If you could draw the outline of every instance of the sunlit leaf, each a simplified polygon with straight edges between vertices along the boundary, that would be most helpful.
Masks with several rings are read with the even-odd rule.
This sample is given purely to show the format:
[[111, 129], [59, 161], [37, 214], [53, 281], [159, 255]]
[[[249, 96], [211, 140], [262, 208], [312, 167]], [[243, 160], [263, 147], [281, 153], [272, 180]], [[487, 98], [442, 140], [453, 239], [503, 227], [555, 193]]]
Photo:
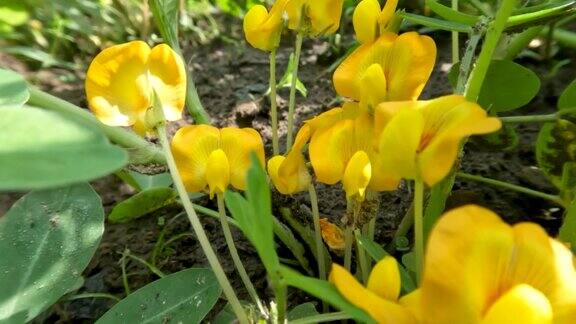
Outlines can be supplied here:
[[119, 223], [128, 222], [151, 213], [173, 203], [177, 195], [173, 189], [169, 188], [156, 187], [144, 190], [135, 194], [135, 195], [115, 205], [108, 218], [112, 222]]
[[221, 289], [213, 273], [208, 269], [198, 269], [192, 268], [172, 274], [151, 283], [136, 291], [118, 303], [98, 320], [96, 324], [119, 323], [188, 323], [193, 324], [200, 323], [216, 303], [221, 293]]
[[144, 190], [152, 188], [163, 187], [169, 187], [172, 183], [172, 179], [169, 173], [163, 173], [151, 175], [144, 174], [133, 171], [129, 171], [129, 173], [135, 181], [139, 187], [139, 190]]
[[55, 113], [31, 107], [17, 108], [0, 108], [0, 177], [0, 191], [15, 190], [40, 189], [55, 187], [91, 180], [104, 176], [121, 168], [127, 163], [128, 157], [125, 151], [117, 146], [111, 145], [103, 134], [97, 129], [75, 123]]
[[23, 77], [19, 74], [15, 72], [7, 70], [0, 69], [0, 108], [10, 106], [16, 107], [20, 107], [28, 101], [29, 97], [29, 93], [27, 84]]
[[17, 318], [25, 318], [28, 322], [67, 293], [78, 288], [82, 273], [87, 266], [98, 246], [104, 230], [104, 213], [100, 198], [88, 184], [80, 184], [69, 187], [42, 191], [34, 191], [26, 195], [13, 205], [6, 215], [0, 218], [0, 293], [0, 323], [24, 323]]
[[[294, 59], [294, 55], [291, 54], [288, 65], [285, 72], [283, 76], [276, 86], [279, 88], [290, 88], [292, 81], [295, 76], [294, 72], [297, 64]], [[296, 77], [296, 89], [302, 96], [307, 97], [307, 89], [300, 79]]]
[[562, 110], [565, 109], [576, 108], [576, 80], [572, 81], [563, 92], [560, 97], [558, 103], [558, 109]]

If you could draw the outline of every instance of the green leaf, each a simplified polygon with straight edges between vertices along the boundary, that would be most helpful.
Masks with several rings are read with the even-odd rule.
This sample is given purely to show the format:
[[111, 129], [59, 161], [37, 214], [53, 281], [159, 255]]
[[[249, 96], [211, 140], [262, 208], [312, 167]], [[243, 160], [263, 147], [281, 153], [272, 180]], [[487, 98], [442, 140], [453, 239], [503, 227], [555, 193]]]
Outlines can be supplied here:
[[574, 200], [570, 206], [566, 209], [563, 222], [560, 228], [558, 238], [565, 243], [569, 243], [572, 248], [576, 247], [576, 200]]
[[121, 168], [128, 162], [128, 156], [124, 150], [116, 146], [111, 145], [106, 138], [99, 130], [75, 123], [55, 113], [31, 107], [19, 108], [8, 107], [0, 110], [0, 166], [0, 191], [13, 190], [41, 189], [66, 185], [95, 179], [104, 176]]
[[[291, 53], [288, 65], [285, 72], [283, 76], [277, 85], [277, 88], [290, 88], [293, 78], [295, 77], [294, 72], [297, 63], [295, 62], [293, 53], [292, 55]], [[305, 97], [307, 96], [307, 89], [298, 77], [296, 80], [296, 90], [301, 93], [302, 96]]]
[[469, 25], [463, 24], [456, 22], [450, 21], [429, 17], [418, 15], [401, 11], [396, 13], [399, 16], [410, 22], [432, 28], [449, 31], [455, 31], [465, 33], [469, 33], [473, 30]]
[[480, 17], [463, 13], [462, 13], [451, 8], [438, 3], [436, 0], [426, 0], [426, 4], [430, 9], [441, 17], [449, 21], [465, 24], [471, 26], [475, 25], [478, 21]]
[[178, 30], [179, 22], [178, 17], [180, 0], [149, 0], [150, 7], [157, 26], [163, 39], [167, 43], [178, 52], [180, 51], [178, 39]]
[[[299, 240], [297, 240], [292, 231], [289, 227], [280, 222], [278, 219], [274, 218], [274, 233], [278, 238], [290, 251], [298, 261], [302, 267], [310, 276], [313, 272], [310, 268], [309, 262], [305, 254], [305, 249]], [[328, 253], [327, 251], [324, 252]]]
[[481, 136], [476, 136], [470, 139], [473, 143], [481, 148], [486, 149], [492, 151], [509, 151], [513, 149], [518, 145], [519, 141], [519, 137], [515, 128], [504, 123], [499, 131]]
[[211, 322], [211, 324], [227, 324], [234, 323], [237, 319], [235, 314], [230, 304], [227, 304], [214, 318]]
[[117, 304], [100, 318], [96, 324], [119, 323], [200, 323], [216, 303], [220, 295], [221, 291], [215, 276], [209, 269], [197, 269], [193, 268], [171, 274], [147, 285], [131, 294]]
[[289, 311], [287, 316], [289, 321], [299, 319], [316, 315], [319, 315], [318, 311], [317, 311], [315, 306], [314, 303], [308, 302], [306, 303], [295, 306], [292, 310]]
[[0, 69], [0, 108], [9, 106], [13, 106], [20, 107], [25, 104], [28, 100], [30, 95], [28, 89], [27, 84], [23, 77], [19, 74], [15, 72], [3, 69]]
[[347, 313], [354, 319], [366, 323], [375, 323], [375, 321], [367, 314], [364, 311], [353, 305], [344, 298], [333, 285], [325, 281], [301, 275], [297, 272], [287, 267], [282, 266], [279, 268], [284, 280], [288, 285], [304, 291], [330, 304], [336, 308]]
[[[2, 255], [0, 262], [0, 323], [23, 323], [18, 318], [25, 317], [21, 313], [27, 313], [26, 321], [31, 320], [67, 293], [78, 288], [82, 273], [89, 263], [97, 248], [104, 230], [104, 213], [99, 196], [88, 184], [80, 184], [69, 187], [49, 190], [30, 192], [14, 204], [5, 216], [0, 218], [0, 250]], [[13, 319], [5, 321], [8, 317]]]
[[540, 88], [541, 81], [534, 72], [512, 61], [506, 60], [493, 60], [490, 65], [477, 102], [484, 108], [495, 113], [510, 111], [521, 107], [529, 103], [537, 94]]
[[563, 92], [560, 97], [558, 103], [558, 109], [563, 110], [565, 109], [576, 108], [576, 79], [570, 83]]
[[130, 170], [129, 173], [135, 181], [139, 187], [139, 190], [144, 190], [152, 188], [156, 188], [160, 187], [164, 188], [169, 187], [172, 183], [172, 179], [169, 173], [163, 173], [152, 175], [148, 175], [140, 173]]
[[118, 223], [128, 222], [146, 215], [173, 203], [178, 194], [171, 188], [165, 188], [159, 187], [144, 190], [121, 202], [114, 206], [108, 218], [111, 222]]
[[0, 21], [10, 26], [19, 26], [25, 24], [29, 19], [29, 14], [25, 5], [22, 0], [2, 0], [0, 3]]
[[541, 128], [536, 145], [536, 156], [539, 167], [544, 172], [554, 185], [558, 187], [561, 191], [566, 190], [572, 190], [575, 188], [564, 188], [562, 184], [571, 182], [565, 178], [564, 173], [566, 171], [565, 164], [576, 162], [576, 125], [570, 121], [562, 119], [554, 123], [547, 123]]
[[[390, 256], [380, 245], [364, 235], [360, 235], [358, 243], [368, 254], [376, 263], [386, 256]], [[408, 271], [402, 264], [398, 263], [401, 279], [402, 292], [405, 294], [409, 293], [417, 288], [415, 282], [413, 278]]]

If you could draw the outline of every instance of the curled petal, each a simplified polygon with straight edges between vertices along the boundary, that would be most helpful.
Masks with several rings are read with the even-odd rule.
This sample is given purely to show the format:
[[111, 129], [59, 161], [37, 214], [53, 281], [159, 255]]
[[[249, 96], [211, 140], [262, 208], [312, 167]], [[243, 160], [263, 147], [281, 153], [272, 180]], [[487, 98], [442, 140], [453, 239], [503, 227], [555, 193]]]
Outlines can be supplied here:
[[311, 34], [316, 36], [320, 35], [331, 34], [337, 31], [340, 25], [340, 23], [343, 5], [344, 0], [308, 0], [307, 3], [306, 12], [310, 20]]
[[179, 129], [172, 140], [171, 147], [178, 169], [188, 192], [202, 192], [207, 188], [206, 172], [208, 161], [212, 152], [219, 149], [220, 133], [218, 129], [212, 126], [204, 125], [191, 125]]
[[348, 156], [349, 145], [347, 144], [353, 131], [353, 120], [343, 120], [328, 128], [321, 128], [315, 131], [310, 141], [309, 150], [310, 160], [318, 181], [327, 184], [334, 184], [338, 182], [342, 179], [348, 160], [352, 153]]
[[165, 118], [169, 121], [173, 121], [182, 119], [182, 111], [184, 107], [186, 94], [186, 73], [183, 61], [179, 55], [166, 44], [159, 44], [153, 48], [148, 59], [149, 79], [154, 92], [158, 97], [162, 105]]
[[365, 192], [370, 182], [372, 170], [370, 160], [366, 152], [362, 151], [357, 151], [349, 160], [345, 169], [342, 181], [342, 183], [348, 199], [355, 198], [361, 201], [363, 201], [365, 197]]
[[230, 165], [228, 159], [226, 155], [222, 149], [217, 149], [211, 153], [207, 161], [206, 170], [206, 181], [208, 184], [210, 197], [213, 198], [215, 194], [220, 194], [224, 193], [230, 181]]
[[288, 0], [277, 0], [274, 4], [269, 14], [265, 7], [261, 5], [254, 5], [247, 13], [243, 22], [243, 28], [247, 41], [254, 47], [264, 51], [271, 51], [278, 47], [283, 26], [282, 14]]
[[378, 18], [381, 10], [379, 2], [376, 0], [362, 0], [356, 7], [353, 14], [353, 24], [357, 39], [362, 44], [369, 44], [376, 40], [379, 31], [378, 24]]
[[386, 0], [384, 7], [379, 15], [378, 19], [378, 23], [380, 26], [381, 30], [382, 30], [386, 29], [396, 10], [398, 4], [398, 0]]
[[504, 296], [500, 297], [490, 309], [485, 317], [482, 321], [482, 324], [498, 324], [502, 323], [517, 324], [540, 324], [553, 323], [553, 313], [551, 305], [544, 294], [528, 285], [521, 284], [508, 291]]
[[269, 160], [267, 166], [268, 172], [273, 183], [277, 190], [282, 194], [289, 195], [306, 190], [310, 182], [310, 176], [307, 170], [303, 156], [300, 154], [295, 154], [292, 158], [286, 158], [283, 156], [276, 156]]
[[245, 128], [241, 129], [237, 128], [228, 127], [220, 130], [221, 141], [220, 142], [220, 148], [226, 153], [230, 166], [232, 166], [230, 176], [230, 182], [233, 187], [240, 190], [245, 190], [246, 184], [246, 174], [251, 165], [250, 154], [255, 153], [263, 167], [265, 164], [264, 149], [262, 139], [259, 133], [255, 130], [251, 128]]
[[360, 80], [361, 88], [361, 94], [360, 105], [365, 105], [369, 107], [369, 109], [373, 109], [380, 103], [386, 101], [387, 95], [387, 85], [386, 78], [384, 72], [379, 64], [372, 64], [366, 71]]
[[147, 44], [141, 41], [135, 41], [113, 46], [105, 49], [97, 55], [91, 63], [87, 72], [85, 85], [88, 104], [95, 116], [103, 123], [112, 126], [132, 126], [139, 120], [143, 120], [147, 109], [151, 106], [150, 87], [147, 62], [150, 53], [150, 49]]
[[375, 265], [370, 274], [367, 285], [367, 288], [382, 298], [392, 301], [397, 301], [400, 294], [401, 282], [400, 274], [397, 262], [395, 258], [388, 256], [386, 256]]

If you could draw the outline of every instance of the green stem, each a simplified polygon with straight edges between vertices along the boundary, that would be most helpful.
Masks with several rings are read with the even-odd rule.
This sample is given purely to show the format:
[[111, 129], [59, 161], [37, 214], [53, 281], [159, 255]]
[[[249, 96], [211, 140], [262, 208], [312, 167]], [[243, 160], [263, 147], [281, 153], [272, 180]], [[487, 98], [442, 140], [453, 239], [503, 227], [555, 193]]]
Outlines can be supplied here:
[[[459, 33], [456, 31], [452, 31], [452, 63], [455, 64], [460, 61], [459, 54], [460, 47], [459, 44]], [[459, 5], [459, 1], [457, 0], [452, 0], [452, 9], [456, 10], [457, 12]]]
[[325, 258], [324, 255], [322, 238], [321, 233], [319, 212], [318, 205], [318, 200], [316, 191], [314, 185], [311, 183], [309, 186], [309, 192], [311, 203], [312, 210], [315, 235], [316, 251], [317, 260], [318, 264], [318, 272], [320, 280], [325, 280], [326, 278]]
[[109, 139], [112, 142], [127, 149], [130, 154], [130, 159], [131, 163], [141, 164], [148, 163], [158, 163], [165, 164], [165, 159], [161, 150], [137, 135], [120, 127], [112, 127], [103, 124], [93, 115], [86, 110], [31, 86], [29, 87], [30, 97], [28, 104], [37, 107], [56, 112], [66, 117], [89, 126], [100, 129]]
[[551, 114], [542, 115], [522, 116], [516, 116], [504, 117], [500, 117], [500, 120], [504, 123], [514, 124], [519, 123], [530, 123], [553, 122], [559, 119], [559, 114], [555, 113]]
[[66, 299], [70, 301], [75, 300], [89, 298], [104, 298], [113, 300], [118, 303], [121, 299], [113, 295], [106, 293], [83, 293], [75, 295], [74, 295]]
[[289, 101], [288, 121], [287, 130], [287, 141], [286, 152], [290, 151], [293, 142], [294, 124], [295, 103], [296, 91], [296, 87], [298, 76], [299, 64], [303, 39], [303, 32], [299, 31], [296, 37], [295, 47], [293, 61], [294, 59], [294, 67], [293, 76], [291, 82]]
[[126, 271], [126, 261], [127, 251], [123, 251], [125, 252], [123, 253], [120, 261], [121, 267], [122, 280], [125, 292], [125, 295], [128, 296], [131, 292], [130, 285], [129, 287], [128, 277]]
[[280, 279], [275, 281], [274, 286], [277, 308], [277, 323], [285, 323], [286, 316], [287, 302], [287, 287], [283, 280], [284, 279]]
[[167, 164], [175, 186], [193, 229], [212, 269], [222, 289], [236, 316], [240, 323], [249, 323], [247, 315], [227, 278], [215, 252], [212, 247], [192, 204], [189, 199], [187, 192], [180, 175], [170, 148], [170, 144], [166, 134], [166, 130], [164, 125], [157, 126], [157, 133], [166, 157]]
[[233, 260], [235, 266], [248, 292], [252, 299], [258, 307], [262, 315], [267, 313], [262, 303], [259, 298], [255, 288], [253, 284], [244, 267], [239, 255], [227, 220], [226, 209], [223, 194], [217, 194], [217, 202], [221, 225], [228, 248]]
[[367, 264], [367, 260], [364, 249], [359, 246], [361, 245], [357, 243], [360, 241], [361, 235], [360, 230], [358, 229], [354, 229], [354, 234], [356, 242], [358, 257], [357, 262], [357, 266], [360, 270], [363, 284], [367, 284], [368, 280], [369, 270]]
[[465, 90], [470, 71], [472, 67], [472, 63], [475, 56], [477, 47], [482, 37], [484, 30], [481, 26], [482, 22], [474, 28], [470, 34], [467, 47], [466, 48], [463, 57], [461, 61], [456, 90], [456, 94], [463, 94]]
[[477, 175], [473, 175], [461, 172], [457, 172], [457, 177], [468, 180], [484, 183], [495, 186], [511, 190], [547, 200], [564, 207], [566, 207], [566, 205], [558, 195], [554, 195], [545, 193], [506, 182], [488, 178]]
[[415, 179], [414, 198], [414, 237], [415, 243], [414, 247], [416, 263], [416, 276], [417, 282], [421, 282], [424, 262], [424, 243], [423, 220], [424, 187], [423, 181], [419, 179]]
[[472, 72], [466, 89], [465, 95], [468, 101], [476, 102], [483, 84], [494, 53], [506, 25], [507, 21], [515, 7], [518, 0], [502, 0], [502, 4], [498, 10], [494, 21], [489, 28], [486, 35], [483, 46], [475, 66]]
[[344, 266], [349, 272], [351, 269], [351, 264], [352, 248], [352, 244], [353, 240], [352, 239], [352, 235], [353, 231], [352, 226], [348, 225], [345, 230], [345, 249], [344, 262]]
[[327, 322], [350, 319], [352, 317], [345, 312], [335, 312], [333, 313], [328, 313], [310, 316], [310, 317], [301, 318], [296, 320], [291, 321], [290, 324], [309, 324]]
[[277, 93], [276, 70], [276, 50], [271, 51], [269, 60], [270, 62], [270, 71], [269, 82], [270, 92], [269, 96], [271, 105], [271, 112], [270, 110], [272, 132], [272, 136], [273, 152], [274, 156], [280, 154], [279, 145], [278, 123], [277, 102]]
[[156, 267], [139, 257], [131, 254], [130, 251], [126, 251], [125, 256], [130, 258], [140, 263], [146, 267], [152, 272], [158, 276], [158, 277], [162, 278], [166, 276], [163, 272]]

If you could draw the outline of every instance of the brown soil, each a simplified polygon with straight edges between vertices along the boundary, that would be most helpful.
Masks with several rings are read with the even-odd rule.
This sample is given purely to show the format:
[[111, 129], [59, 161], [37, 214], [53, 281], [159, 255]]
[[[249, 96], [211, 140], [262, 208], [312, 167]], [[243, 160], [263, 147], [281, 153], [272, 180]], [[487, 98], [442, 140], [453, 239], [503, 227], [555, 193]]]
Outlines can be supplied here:
[[[233, 43], [216, 40], [202, 47], [189, 48], [188, 53], [200, 97], [217, 126], [255, 127], [265, 139], [270, 154], [270, 128], [268, 124], [268, 100], [263, 95], [267, 87], [268, 69], [267, 55], [249, 47], [243, 42]], [[190, 231], [186, 218], [180, 217], [170, 223], [181, 211], [180, 206], [174, 205], [148, 216], [127, 224], [108, 224], [100, 247], [85, 273], [86, 282], [81, 292], [107, 292], [123, 298], [124, 294], [119, 261], [123, 250], [129, 249], [132, 254], [149, 260], [163, 226], [159, 225], [161, 217], [169, 223], [166, 238]], [[494, 152], [474, 144], [468, 145], [462, 165], [464, 171], [527, 186], [541, 191], [554, 192], [554, 188], [535, 167], [534, 142], [540, 125], [519, 125], [518, 129], [520, 136], [520, 144], [511, 150]], [[471, 203], [488, 206], [511, 222], [529, 220], [541, 223], [553, 234], [560, 224], [561, 210], [546, 201], [481, 184], [457, 181], [448, 207]], [[308, 88], [308, 98], [297, 97], [296, 120], [298, 124], [311, 117], [332, 107], [335, 96], [328, 69], [337, 56], [328, 42], [321, 40], [307, 40], [304, 44], [300, 77]], [[7, 66], [27, 74], [31, 80], [50, 92], [85, 107], [82, 73], [74, 74], [61, 70], [29, 71], [25, 64], [2, 54], [0, 66]], [[112, 305], [109, 301], [101, 299], [87, 299], [76, 301], [59, 303], [37, 321], [48, 323], [93, 322]], [[376, 238], [379, 243], [388, 243], [401, 218], [409, 207], [411, 196], [406, 186], [402, 185], [399, 191], [381, 194]], [[551, 111], [560, 92], [576, 75], [574, 65], [564, 68], [559, 75], [551, 79], [546, 78], [547, 69], [538, 62], [524, 61], [526, 65], [535, 69], [541, 76], [543, 83], [541, 94], [518, 114], [545, 113]], [[157, 257], [157, 265], [163, 272], [170, 273], [190, 267], [207, 267], [207, 263], [196, 239], [191, 235], [172, 243], [170, 250]], [[449, 47], [445, 33], [434, 34], [438, 42], [439, 56], [435, 71], [423, 96], [427, 98], [450, 93], [446, 75], [446, 67], [449, 63]], [[264, 270], [251, 246], [238, 231], [233, 232], [242, 259], [261, 296], [270, 296]], [[249, 299], [229, 259], [219, 224], [206, 216], [203, 220], [211, 242], [241, 298]], [[327, 186], [318, 184], [320, 213], [337, 223], [342, 217], [346, 209], [344, 196], [339, 186]], [[106, 211], [132, 194], [133, 190], [113, 175], [92, 183], [103, 199]], [[306, 194], [290, 197], [276, 196], [274, 209], [288, 205], [302, 222], [309, 222], [308, 212], [309, 200]], [[129, 283], [132, 291], [158, 278], [140, 264], [128, 260]], [[278, 78], [282, 77], [291, 49], [291, 39], [287, 39], [278, 56]], [[280, 132], [285, 135], [288, 89], [281, 89], [279, 95], [281, 117]], [[4, 213], [19, 195], [0, 195], [0, 216]], [[290, 290], [290, 303], [294, 305], [310, 299], [301, 293]], [[215, 209], [215, 203], [203, 198], [199, 204]], [[291, 258], [290, 253], [280, 246], [279, 254]], [[74, 82], [61, 82], [62, 77], [76, 77]], [[233, 35], [241, 39], [236, 29]], [[569, 57], [569, 53], [559, 55]]]

